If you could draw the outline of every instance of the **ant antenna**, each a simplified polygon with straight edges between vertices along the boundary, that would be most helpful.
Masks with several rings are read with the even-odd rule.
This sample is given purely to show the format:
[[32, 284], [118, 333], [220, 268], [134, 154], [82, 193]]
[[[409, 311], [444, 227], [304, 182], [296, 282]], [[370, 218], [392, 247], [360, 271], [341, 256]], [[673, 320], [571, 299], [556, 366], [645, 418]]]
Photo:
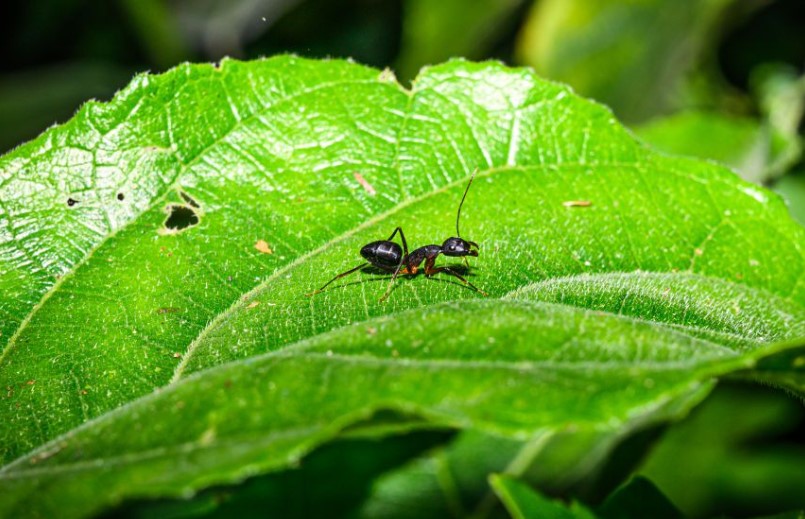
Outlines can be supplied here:
[[460, 237], [459, 226], [459, 220], [462, 207], [470, 187], [478, 170], [477, 167], [473, 172], [471, 177], [466, 188], [457, 211], [456, 225], [457, 237]]

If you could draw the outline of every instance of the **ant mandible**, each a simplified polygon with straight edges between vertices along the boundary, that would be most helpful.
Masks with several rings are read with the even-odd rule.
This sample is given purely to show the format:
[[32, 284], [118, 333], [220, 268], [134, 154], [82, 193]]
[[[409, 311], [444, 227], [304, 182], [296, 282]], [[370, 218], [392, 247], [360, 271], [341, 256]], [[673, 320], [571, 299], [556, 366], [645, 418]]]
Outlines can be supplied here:
[[[375, 267], [393, 274], [386, 291], [379, 301], [383, 302], [388, 296], [398, 275], [414, 275], [418, 273], [421, 265], [424, 260], [424, 274], [428, 277], [440, 273], [444, 273], [455, 277], [468, 286], [485, 296], [485, 292], [479, 289], [458, 273], [447, 266], [435, 267], [435, 261], [440, 254], [451, 257], [464, 257], [466, 263], [466, 256], [478, 257], [478, 244], [461, 238], [459, 230], [459, 220], [462, 207], [475, 175], [475, 171], [469, 181], [458, 208], [456, 220], [456, 237], [451, 237], [444, 241], [442, 245], [426, 245], [416, 249], [409, 254], [406, 239], [401, 227], [397, 227], [388, 239], [371, 242], [361, 248], [360, 254], [367, 261], [338, 275], [307, 296], [312, 296], [321, 292], [329, 285], [335, 281], [359, 270], [370, 264]], [[402, 247], [391, 240], [399, 233], [402, 243]]]

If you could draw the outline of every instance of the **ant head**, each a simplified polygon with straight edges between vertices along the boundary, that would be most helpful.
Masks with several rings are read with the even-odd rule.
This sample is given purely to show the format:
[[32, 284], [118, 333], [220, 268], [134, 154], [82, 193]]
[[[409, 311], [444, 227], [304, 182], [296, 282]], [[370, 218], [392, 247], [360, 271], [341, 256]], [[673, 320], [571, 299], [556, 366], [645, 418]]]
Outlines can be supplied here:
[[446, 256], [457, 257], [471, 256], [476, 257], [478, 256], [478, 244], [474, 242], [468, 241], [458, 237], [451, 237], [444, 241], [441, 248], [441, 252]]

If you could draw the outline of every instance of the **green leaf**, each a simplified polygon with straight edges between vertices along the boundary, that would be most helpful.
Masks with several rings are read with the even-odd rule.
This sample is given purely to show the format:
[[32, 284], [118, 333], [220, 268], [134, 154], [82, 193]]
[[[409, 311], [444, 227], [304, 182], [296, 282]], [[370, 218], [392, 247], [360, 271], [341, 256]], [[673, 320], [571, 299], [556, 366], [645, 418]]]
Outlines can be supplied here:
[[575, 503], [568, 507], [558, 502], [550, 500], [542, 496], [525, 484], [513, 478], [499, 475], [491, 475], [490, 484], [506, 507], [513, 519], [595, 519], [596, 515], [582, 505]]
[[[362, 507], [361, 517], [405, 518], [409, 517], [434, 518], [449, 516], [487, 517], [491, 507], [486, 480], [488, 473], [501, 473], [514, 476], [544, 493], [580, 498], [587, 502], [597, 502], [607, 496], [609, 510], [598, 510], [602, 515], [632, 512], [634, 517], [659, 517], [662, 510], [672, 517], [676, 507], [667, 506], [667, 499], [656, 490], [644, 489], [644, 479], [637, 477], [610, 494], [636, 466], [657, 439], [655, 423], [642, 423], [636, 433], [624, 439], [622, 434], [630, 432], [628, 428], [621, 428], [621, 434], [587, 433], [576, 431], [553, 435], [548, 438], [538, 437], [528, 442], [520, 442], [466, 431], [453, 442], [382, 476], [377, 480], [372, 495]], [[693, 394], [693, 402], [679, 402], [677, 413], [684, 415], [702, 396]], [[788, 409], [788, 422], [796, 422], [797, 409]], [[662, 419], [678, 420], [682, 417], [670, 411]], [[736, 413], [744, 404], [739, 400], [735, 405]], [[645, 499], [631, 499], [633, 494], [644, 495]], [[651, 513], [643, 511], [649, 505], [656, 507]], [[674, 447], [685, 450], [683, 441]], [[718, 486], [711, 484], [698, 487], [704, 489]], [[695, 442], [696, 438], [685, 438], [684, 442]], [[798, 462], [794, 455], [791, 465], [796, 466]], [[677, 483], [683, 493], [686, 485]], [[673, 459], [673, 450], [669, 449], [669, 458]], [[777, 399], [786, 399], [779, 393]]]
[[388, 472], [376, 480], [371, 494], [361, 507], [359, 517], [398, 519], [406, 518], [483, 517], [481, 510], [494, 504], [496, 500], [489, 500], [488, 474], [506, 469], [528, 445], [544, 446], [550, 435], [541, 434], [532, 440], [525, 442], [483, 434], [472, 430], [463, 432], [450, 444], [419, 457], [393, 471]]
[[716, 160], [737, 169], [744, 179], [758, 183], [770, 181], [788, 172], [802, 157], [802, 139], [797, 130], [805, 108], [805, 77], [799, 78], [782, 73], [765, 72], [768, 77], [763, 83], [762, 103], [764, 110], [763, 121], [722, 115], [715, 112], [691, 111], [678, 113], [669, 117], [657, 119], [636, 129], [639, 136], [662, 151]]
[[615, 491], [594, 513], [579, 502], [574, 502], [567, 506], [559, 502], [547, 499], [523, 482], [509, 476], [493, 475], [489, 478], [491, 485], [514, 519], [548, 518], [565, 519], [639, 519], [644, 517], [678, 519], [684, 517], [648, 479], [636, 477]]
[[[409, 93], [385, 73], [347, 62], [281, 57], [249, 63], [226, 61], [219, 67], [187, 64], [160, 76], [140, 76], [109, 104], [89, 103], [70, 121], [0, 159], [0, 289], [2, 328], [0, 439], [7, 465], [0, 473], [0, 511], [80, 516], [131, 497], [176, 496], [286, 466], [355, 423], [388, 409], [440, 427], [469, 428], [517, 440], [565, 428], [609, 432], [676, 415], [712, 386], [712, 378], [750, 368], [767, 356], [798, 346], [805, 335], [803, 231], [775, 196], [712, 164], [658, 155], [634, 140], [603, 107], [576, 97], [565, 87], [541, 80], [528, 70], [456, 61], [424, 70]], [[468, 274], [487, 299], [448, 276], [401, 278], [387, 303], [379, 303], [389, 277], [359, 272], [311, 298], [304, 295], [359, 262], [359, 247], [402, 226], [412, 246], [440, 242], [452, 234], [456, 208], [469, 176], [479, 170], [462, 212], [463, 236], [481, 243], [481, 254]]]
[[524, 482], [544, 492], [567, 494], [572, 487], [581, 483], [591, 474], [597, 475], [602, 461], [607, 457], [615, 443], [621, 439], [618, 434], [576, 430], [553, 434], [540, 434], [527, 441], [518, 441], [468, 430], [462, 433], [450, 444], [432, 451], [382, 476], [376, 481], [372, 494], [362, 507], [360, 517], [371, 518], [439, 518], [447, 516], [489, 517], [493, 513], [497, 500], [488, 484], [488, 474], [499, 473], [519, 477]]
[[752, 119], [722, 115], [715, 112], [687, 111], [663, 118], [659, 118], [636, 128], [636, 133], [647, 142], [664, 152], [686, 155], [718, 161], [734, 168], [747, 180], [758, 182], [766, 178], [766, 172], [770, 165], [776, 158], [770, 133], [764, 129], [759, 121]]
[[787, 202], [790, 208], [792, 216], [801, 223], [805, 225], [805, 169], [799, 169], [784, 176], [774, 183], [773, 187], [774, 191], [784, 198]]
[[728, 0], [653, 0], [649, 1], [543, 0], [536, 3], [518, 41], [519, 59], [545, 76], [569, 83], [579, 92], [608, 104], [620, 117], [629, 122], [638, 122], [665, 112], [679, 104], [683, 88], [683, 82], [703, 55], [734, 1]]
[[[48, 515], [58, 509], [63, 516], [81, 516], [128, 496], [182, 495], [211, 482], [234, 482], [252, 474], [287, 466], [349, 424], [383, 408], [404, 410], [453, 427], [469, 427], [521, 439], [540, 429], [626, 427], [653, 414], [664, 415], [666, 404], [698, 387], [700, 381], [750, 365], [755, 354], [734, 355], [729, 348], [637, 320], [564, 305], [499, 300], [458, 302], [435, 305], [344, 327], [272, 353], [207, 370], [92, 421], [8, 466], [0, 474], [4, 481], [0, 513]], [[642, 344], [653, 344], [652, 361], [633, 367], [623, 352], [640, 353]], [[422, 331], [423, 343], [397, 340], [410, 329]], [[472, 321], [456, 336], [457, 325]], [[466, 343], [480, 346], [469, 350]]]
[[770, 164], [765, 178], [772, 179], [782, 176], [803, 157], [803, 138], [800, 131], [805, 113], [805, 75], [800, 76], [794, 67], [775, 65], [765, 65], [754, 71], [752, 79], [770, 132], [776, 139], [772, 141], [772, 145], [776, 145], [776, 158]]

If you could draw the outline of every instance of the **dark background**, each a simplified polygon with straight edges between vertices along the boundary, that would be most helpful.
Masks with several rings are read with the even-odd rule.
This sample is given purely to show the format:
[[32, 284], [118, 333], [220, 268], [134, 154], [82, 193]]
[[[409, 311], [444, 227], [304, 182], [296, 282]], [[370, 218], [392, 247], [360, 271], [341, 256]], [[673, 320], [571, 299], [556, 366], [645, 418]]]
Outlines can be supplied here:
[[[750, 76], [763, 63], [786, 63], [801, 75], [805, 59], [805, 2], [798, 0], [717, 2], [723, 6], [706, 11], [685, 0], [649, 2], [633, 25], [653, 19], [671, 30], [667, 41], [641, 43], [652, 63], [672, 62], [675, 50], [698, 36], [684, 31], [698, 19], [716, 18], [706, 22], [704, 42], [686, 58], [684, 76], [703, 76], [714, 93], [671, 106], [647, 96], [646, 103], [653, 108], [636, 113], [618, 105], [618, 96], [610, 91], [596, 91], [567, 72], [569, 67], [586, 65], [567, 61], [564, 69], [529, 55], [529, 40], [547, 24], [539, 22], [549, 16], [538, 1], [520, 0], [343, 0], [127, 0], [105, 1], [73, 0], [6, 1], [0, 9], [0, 48], [4, 49], [0, 83], [0, 153], [32, 138], [54, 123], [66, 121], [86, 99], [107, 100], [138, 71], [161, 72], [183, 61], [216, 61], [225, 56], [247, 59], [287, 52], [314, 57], [351, 57], [359, 62], [378, 67], [391, 67], [403, 82], [409, 81], [421, 66], [459, 55], [473, 59], [495, 58], [514, 65], [530, 64], [543, 74], [571, 83], [580, 93], [607, 101], [626, 122], [639, 122], [685, 104], [711, 106], [732, 113], [756, 115], [760, 112], [751, 92]], [[568, 2], [583, 5], [594, 14], [589, 32], [596, 35], [602, 47], [611, 46], [611, 38], [628, 37], [630, 28], [612, 23], [610, 39], [601, 23], [618, 2], [590, 1]], [[600, 75], [624, 73], [623, 82], [638, 83], [642, 76], [657, 75], [651, 64], [635, 60], [635, 67], [615, 71], [602, 62]], [[673, 33], [676, 10], [687, 10], [692, 18]]]

